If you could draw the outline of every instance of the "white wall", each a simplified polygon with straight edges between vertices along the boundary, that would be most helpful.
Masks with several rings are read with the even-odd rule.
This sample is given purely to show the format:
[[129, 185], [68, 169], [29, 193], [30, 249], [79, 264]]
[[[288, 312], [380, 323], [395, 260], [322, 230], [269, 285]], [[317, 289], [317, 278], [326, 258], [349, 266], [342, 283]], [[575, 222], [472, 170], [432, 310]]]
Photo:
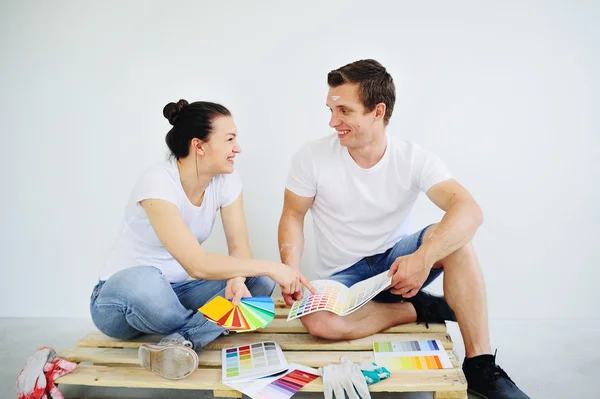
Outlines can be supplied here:
[[[282, 204], [283, 186], [290, 158], [303, 142], [330, 133], [325, 98], [327, 71], [361, 58], [376, 58], [388, 68], [396, 81], [398, 98], [389, 131], [436, 151], [481, 204], [487, 217], [475, 240], [488, 284], [490, 315], [494, 318], [600, 318], [598, 284], [600, 257], [597, 247], [600, 120], [598, 111], [600, 83], [600, 30], [597, 25], [600, 9], [597, 2], [442, 2], [275, 2], [127, 2], [9, 1], [0, 3], [0, 111], [2, 119], [2, 147], [1, 244], [0, 316], [61, 316], [88, 317], [88, 300], [98, 268], [115, 236], [126, 199], [139, 172], [165, 157], [164, 135], [170, 127], [161, 114], [164, 104], [179, 99], [221, 101], [234, 112], [244, 152], [236, 166], [245, 184], [246, 207], [253, 250], [257, 257], [277, 259], [276, 229]], [[441, 213], [422, 196], [416, 211], [414, 230], [440, 218]], [[218, 225], [206, 248], [226, 252], [222, 229]], [[314, 255], [312, 225], [307, 225], [308, 244], [303, 266], [307, 270]]]

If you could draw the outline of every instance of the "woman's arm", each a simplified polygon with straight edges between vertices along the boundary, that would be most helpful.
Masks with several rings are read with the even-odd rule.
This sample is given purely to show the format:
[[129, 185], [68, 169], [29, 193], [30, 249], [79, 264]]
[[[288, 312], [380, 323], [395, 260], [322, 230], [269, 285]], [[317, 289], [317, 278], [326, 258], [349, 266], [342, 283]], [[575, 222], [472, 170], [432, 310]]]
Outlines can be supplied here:
[[243, 195], [241, 192], [237, 199], [229, 205], [221, 208], [221, 217], [229, 253], [232, 256], [240, 258], [251, 259], [252, 255], [250, 248], [247, 228], [243, 204]]
[[[250, 248], [248, 235], [243, 204], [243, 195], [241, 192], [237, 199], [229, 205], [221, 208], [221, 218], [230, 256], [246, 259], [252, 259], [252, 254]], [[236, 277], [227, 281], [226, 290], [226, 297], [233, 299], [233, 304], [237, 305], [242, 297], [252, 296], [245, 284], [245, 277]]]
[[[181, 265], [191, 277], [210, 280], [224, 280], [239, 277], [266, 275], [276, 280], [277, 268], [282, 267], [279, 263], [266, 260], [242, 259], [232, 256], [208, 253], [202, 249], [197, 240], [185, 224], [177, 207], [169, 201], [154, 199], [147, 199], [140, 202], [155, 232], [165, 248]], [[247, 232], [241, 240], [238, 236], [234, 244], [238, 247], [233, 247], [228, 243], [231, 251], [251, 256], [247, 242]], [[231, 230], [232, 226], [228, 226], [225, 234], [236, 236]]]

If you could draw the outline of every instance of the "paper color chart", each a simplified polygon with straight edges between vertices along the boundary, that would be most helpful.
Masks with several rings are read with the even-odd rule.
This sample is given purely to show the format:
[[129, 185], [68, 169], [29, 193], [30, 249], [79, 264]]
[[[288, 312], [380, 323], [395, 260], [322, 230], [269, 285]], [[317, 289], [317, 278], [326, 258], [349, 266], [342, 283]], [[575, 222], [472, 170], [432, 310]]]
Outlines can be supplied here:
[[263, 388], [259, 391], [257, 396], [262, 399], [288, 399], [301, 389], [306, 385], [318, 377], [317, 375], [300, 370], [293, 370]]
[[[305, 386], [312, 375], [316, 376], [318, 372], [316, 369], [295, 363], [289, 363], [287, 371], [273, 375], [261, 378], [252, 379], [240, 382], [236, 381], [222, 381], [225, 385], [244, 394], [253, 399], [265, 399], [262, 395], [266, 395], [271, 399], [288, 399], [292, 395], [292, 391], [299, 389], [298, 386]], [[265, 388], [278, 380], [282, 380], [272, 387], [265, 389]], [[295, 374], [289, 378], [285, 378], [287, 374]], [[281, 389], [282, 384], [288, 387], [286, 389]], [[276, 386], [279, 389], [271, 389]], [[302, 374], [294, 373], [296, 371]], [[305, 377], [301, 376], [305, 373]]]
[[425, 370], [449, 368], [453, 367], [444, 348], [439, 340], [422, 340], [418, 341], [378, 342], [373, 344], [376, 363], [391, 370]]
[[274, 342], [259, 342], [237, 347], [222, 349], [222, 376], [223, 382], [230, 381], [242, 381], [248, 379], [253, 379], [267, 376], [287, 370], [288, 366], [282, 351], [278, 344]]
[[341, 314], [343, 303], [345, 299], [341, 293], [347, 291], [347, 287], [340, 283], [334, 281], [316, 280], [311, 282], [318, 294], [311, 294], [305, 289], [302, 300], [294, 302], [291, 308], [288, 316], [288, 320], [298, 317], [320, 310], [327, 310], [337, 314]]
[[387, 271], [378, 275], [355, 284], [349, 289], [349, 294], [348, 303], [346, 307], [347, 311], [346, 314], [360, 307], [367, 301], [371, 299], [390, 285], [391, 281], [391, 277], [387, 277]]
[[436, 340], [425, 340], [421, 341], [411, 341], [389, 342], [374, 342], [374, 352], [400, 352], [423, 351], [438, 351], [443, 350], [443, 346]]
[[349, 314], [359, 308], [390, 285], [391, 279], [386, 272], [380, 274], [358, 283], [349, 288], [339, 282], [331, 280], [315, 280], [311, 282], [318, 294], [311, 294], [308, 290], [304, 288], [303, 293], [303, 297], [300, 301], [295, 301], [291, 308], [288, 317], [288, 321], [317, 311], [329, 311], [342, 316]]

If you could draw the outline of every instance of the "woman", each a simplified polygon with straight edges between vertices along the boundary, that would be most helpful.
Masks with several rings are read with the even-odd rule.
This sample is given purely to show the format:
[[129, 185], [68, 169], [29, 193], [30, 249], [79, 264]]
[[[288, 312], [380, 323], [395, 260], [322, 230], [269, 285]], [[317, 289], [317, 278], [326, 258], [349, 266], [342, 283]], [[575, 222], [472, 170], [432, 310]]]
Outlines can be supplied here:
[[[196, 310], [216, 296], [231, 298], [236, 305], [243, 296], [271, 296], [276, 281], [285, 293], [297, 292], [302, 284], [315, 291], [299, 272], [279, 262], [252, 259], [243, 209], [242, 184], [234, 169], [234, 157], [242, 151], [237, 142], [237, 130], [230, 113], [224, 106], [206, 101], [189, 104], [184, 100], [166, 105], [163, 113], [173, 127], [165, 137], [172, 155], [170, 159], [146, 170], [139, 179], [131, 195], [119, 235], [100, 273], [100, 281], [93, 290], [90, 307], [93, 320], [98, 329], [107, 335], [119, 339], [131, 339], [143, 334], [169, 334], [156, 345], [143, 345], [139, 351], [140, 364], [166, 378], [174, 379], [183, 378], [192, 373], [198, 365], [197, 350], [227, 331], [206, 319]], [[201, 245], [210, 235], [218, 211], [220, 211], [230, 256], [204, 252]]]

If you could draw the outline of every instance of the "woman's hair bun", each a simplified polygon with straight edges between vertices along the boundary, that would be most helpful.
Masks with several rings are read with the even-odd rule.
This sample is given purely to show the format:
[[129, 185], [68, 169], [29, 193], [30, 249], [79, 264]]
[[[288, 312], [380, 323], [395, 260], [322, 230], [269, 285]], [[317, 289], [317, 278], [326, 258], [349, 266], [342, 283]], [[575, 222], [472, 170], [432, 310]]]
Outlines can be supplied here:
[[164, 117], [168, 120], [171, 125], [174, 125], [176, 120], [180, 114], [183, 108], [189, 104], [185, 99], [180, 99], [177, 103], [171, 102], [164, 107], [163, 112]]

